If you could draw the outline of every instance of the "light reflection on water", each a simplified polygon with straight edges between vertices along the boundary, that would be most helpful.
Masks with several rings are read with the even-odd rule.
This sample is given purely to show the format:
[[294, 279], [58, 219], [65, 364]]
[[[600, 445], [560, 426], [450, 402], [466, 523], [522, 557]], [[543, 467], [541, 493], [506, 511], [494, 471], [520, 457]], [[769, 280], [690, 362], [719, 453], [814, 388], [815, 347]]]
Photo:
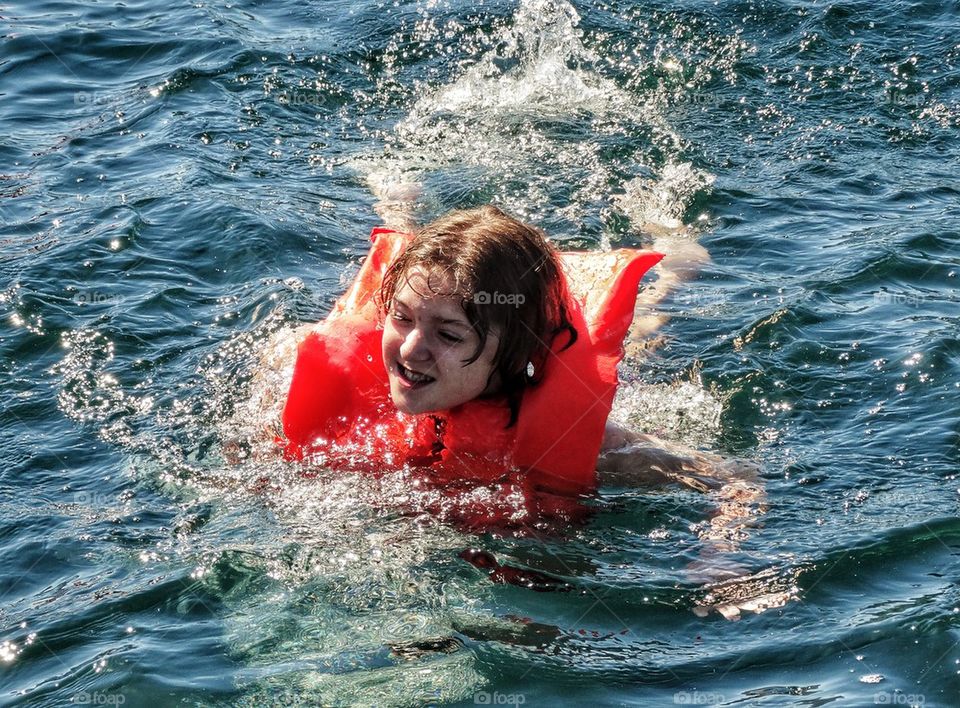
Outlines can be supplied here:
[[[18, 140], [1, 144], [0, 193], [4, 397], [1, 555], [6, 572], [0, 609], [0, 671], [9, 671], [8, 701], [67, 703], [80, 695], [125, 696], [130, 705], [164, 690], [170, 702], [322, 703], [471, 702], [483, 691], [545, 701], [669, 702], [677, 696], [781, 703], [871, 702], [913, 690], [929, 705], [955, 703], [955, 611], [957, 366], [955, 138], [959, 112], [953, 89], [958, 51], [947, 39], [954, 19], [924, 4], [878, 10], [757, 3], [708, 8], [531, 2], [468, 9], [440, 1], [385, 7], [277, 3], [259, 7], [200, 3], [178, 15], [131, 4], [123, 23], [107, 29], [102, 15], [84, 15], [92, 33], [81, 48], [62, 8], [4, 11], [10, 67], [0, 75], [0, 120]], [[368, 180], [421, 181], [420, 216], [492, 199], [541, 224], [565, 246], [594, 248], [698, 237], [714, 256], [697, 279], [659, 306], [668, 317], [658, 347], [632, 354], [614, 413], [619, 419], [668, 439], [748, 457], [762, 463], [768, 508], [734, 553], [707, 555], [700, 533], [717, 506], [708, 496], [686, 489], [601, 489], [581, 524], [477, 531], [402, 474], [376, 478], [323, 469], [313, 476], [265, 454], [287, 374], [277, 361], [264, 381], [260, 360], [278, 332], [320, 318], [365, 250], [364, 231], [375, 222]], [[797, 600], [735, 623], [693, 614], [709, 592], [695, 576], [707, 568], [738, 567], [747, 579], [716, 587], [712, 601], [796, 590]], [[499, 564], [567, 582], [568, 592], [542, 593], [502, 583], [460, 557], [469, 548], [490, 553]], [[231, 442], [251, 436], [240, 464], [226, 464]], [[474, 502], [498, 506], [511, 501], [480, 490]]]

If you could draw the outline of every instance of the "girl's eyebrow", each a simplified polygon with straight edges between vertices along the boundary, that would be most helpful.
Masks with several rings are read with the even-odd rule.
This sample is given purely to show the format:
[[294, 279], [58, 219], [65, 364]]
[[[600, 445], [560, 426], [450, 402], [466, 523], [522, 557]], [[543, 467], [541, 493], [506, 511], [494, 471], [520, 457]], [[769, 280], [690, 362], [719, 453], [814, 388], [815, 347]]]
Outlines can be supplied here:
[[451, 325], [449, 324], [465, 327], [465, 328], [470, 327], [469, 323], [466, 320], [457, 318], [458, 319], [453, 319], [433, 318], [438, 321], [442, 324]]
[[[466, 328], [472, 328], [468, 321], [464, 318], [446, 318], [435, 316], [430, 319], [445, 325], [457, 325]], [[393, 300], [394, 306], [399, 306], [408, 311], [412, 309], [409, 304], [405, 302], [397, 296], [394, 296]]]

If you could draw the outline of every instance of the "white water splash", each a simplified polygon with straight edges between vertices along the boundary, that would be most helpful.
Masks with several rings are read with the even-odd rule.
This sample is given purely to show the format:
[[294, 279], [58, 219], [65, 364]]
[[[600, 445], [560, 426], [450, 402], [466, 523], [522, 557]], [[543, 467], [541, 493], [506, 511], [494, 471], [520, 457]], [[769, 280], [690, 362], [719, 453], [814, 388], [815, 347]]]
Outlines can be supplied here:
[[659, 178], [636, 177], [625, 186], [624, 194], [617, 198], [617, 203], [621, 211], [639, 227], [651, 232], [676, 231], [684, 229], [686, 213], [698, 193], [710, 187], [714, 181], [714, 177], [688, 163], [668, 163], [660, 172]]
[[[684, 202], [658, 205], [656, 218], [639, 220], [638, 227], [647, 223], [664, 224], [681, 220], [692, 195], [709, 185], [713, 178], [681, 164], [657, 167], [663, 156], [679, 156], [685, 143], [662, 118], [662, 102], [637, 96], [600, 72], [601, 60], [585, 45], [578, 12], [566, 0], [523, 0], [509, 25], [500, 29], [485, 43], [492, 46], [450, 83], [426, 91], [387, 137], [384, 153], [357, 158], [353, 165], [376, 188], [427, 182], [454, 204], [475, 191], [529, 220], [561, 217], [581, 230], [589, 221], [606, 220], [622, 203], [613, 196], [626, 189], [624, 209], [632, 209], [639, 203], [638, 184], [625, 185], [631, 174], [663, 172], [663, 178], [671, 180], [668, 191]], [[611, 140], [624, 147], [611, 154]]]
[[717, 396], [705, 389], [699, 381], [682, 381], [672, 384], [661, 384], [621, 383], [609, 418], [619, 425], [635, 431], [650, 434], [694, 448], [705, 448], [713, 446], [721, 431], [720, 418], [725, 404]]
[[431, 117], [447, 111], [477, 117], [486, 115], [495, 119], [524, 116], [539, 118], [573, 116], [577, 111], [604, 112], [619, 104], [626, 107], [631, 98], [609, 81], [583, 67], [597, 59], [581, 43], [582, 33], [577, 28], [580, 18], [575, 9], [563, 0], [530, 0], [520, 4], [512, 26], [502, 33], [499, 48], [486, 54], [458, 80], [421, 99], [397, 129], [397, 133], [411, 132]]

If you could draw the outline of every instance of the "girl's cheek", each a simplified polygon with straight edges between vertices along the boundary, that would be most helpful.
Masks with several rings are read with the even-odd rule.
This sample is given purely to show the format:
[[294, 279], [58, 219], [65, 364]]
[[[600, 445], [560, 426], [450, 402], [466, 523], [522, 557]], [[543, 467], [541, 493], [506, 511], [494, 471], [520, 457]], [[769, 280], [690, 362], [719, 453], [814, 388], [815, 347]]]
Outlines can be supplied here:
[[442, 360], [449, 365], [455, 365], [458, 367], [462, 366], [463, 360], [469, 358], [469, 354], [466, 352], [464, 347], [446, 344], [441, 346], [439, 352], [438, 359]]
[[386, 324], [382, 336], [382, 348], [384, 352], [395, 352], [399, 347], [402, 340], [398, 335], [396, 331], [390, 324]]

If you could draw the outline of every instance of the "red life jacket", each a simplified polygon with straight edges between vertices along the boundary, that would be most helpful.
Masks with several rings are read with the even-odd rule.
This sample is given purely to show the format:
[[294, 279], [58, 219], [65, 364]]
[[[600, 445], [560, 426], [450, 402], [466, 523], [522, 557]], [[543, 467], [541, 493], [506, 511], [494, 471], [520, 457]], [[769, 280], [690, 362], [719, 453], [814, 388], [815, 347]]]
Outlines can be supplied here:
[[[318, 456], [318, 461], [374, 471], [405, 466], [425, 467], [428, 475], [443, 483], [467, 482], [494, 483], [511, 470], [523, 474], [524, 487], [571, 495], [592, 491], [596, 484], [595, 465], [617, 384], [617, 366], [623, 355], [622, 343], [632, 321], [639, 282], [645, 272], [662, 258], [662, 254], [625, 249], [602, 254], [585, 254], [615, 275], [608, 290], [599, 293], [585, 287], [578, 291], [568, 277], [567, 312], [580, 337], [566, 350], [566, 335], [559, 336], [545, 364], [541, 383], [525, 389], [516, 424], [508, 429], [509, 411], [503, 399], [477, 399], [437, 414], [410, 415], [399, 412], [392, 403], [382, 353], [375, 298], [387, 269], [413, 236], [381, 228], [372, 231], [370, 252], [348, 291], [338, 300], [329, 316], [301, 343], [282, 420], [288, 458], [300, 459], [306, 454]], [[583, 254], [562, 253], [566, 267], [575, 267]]]

